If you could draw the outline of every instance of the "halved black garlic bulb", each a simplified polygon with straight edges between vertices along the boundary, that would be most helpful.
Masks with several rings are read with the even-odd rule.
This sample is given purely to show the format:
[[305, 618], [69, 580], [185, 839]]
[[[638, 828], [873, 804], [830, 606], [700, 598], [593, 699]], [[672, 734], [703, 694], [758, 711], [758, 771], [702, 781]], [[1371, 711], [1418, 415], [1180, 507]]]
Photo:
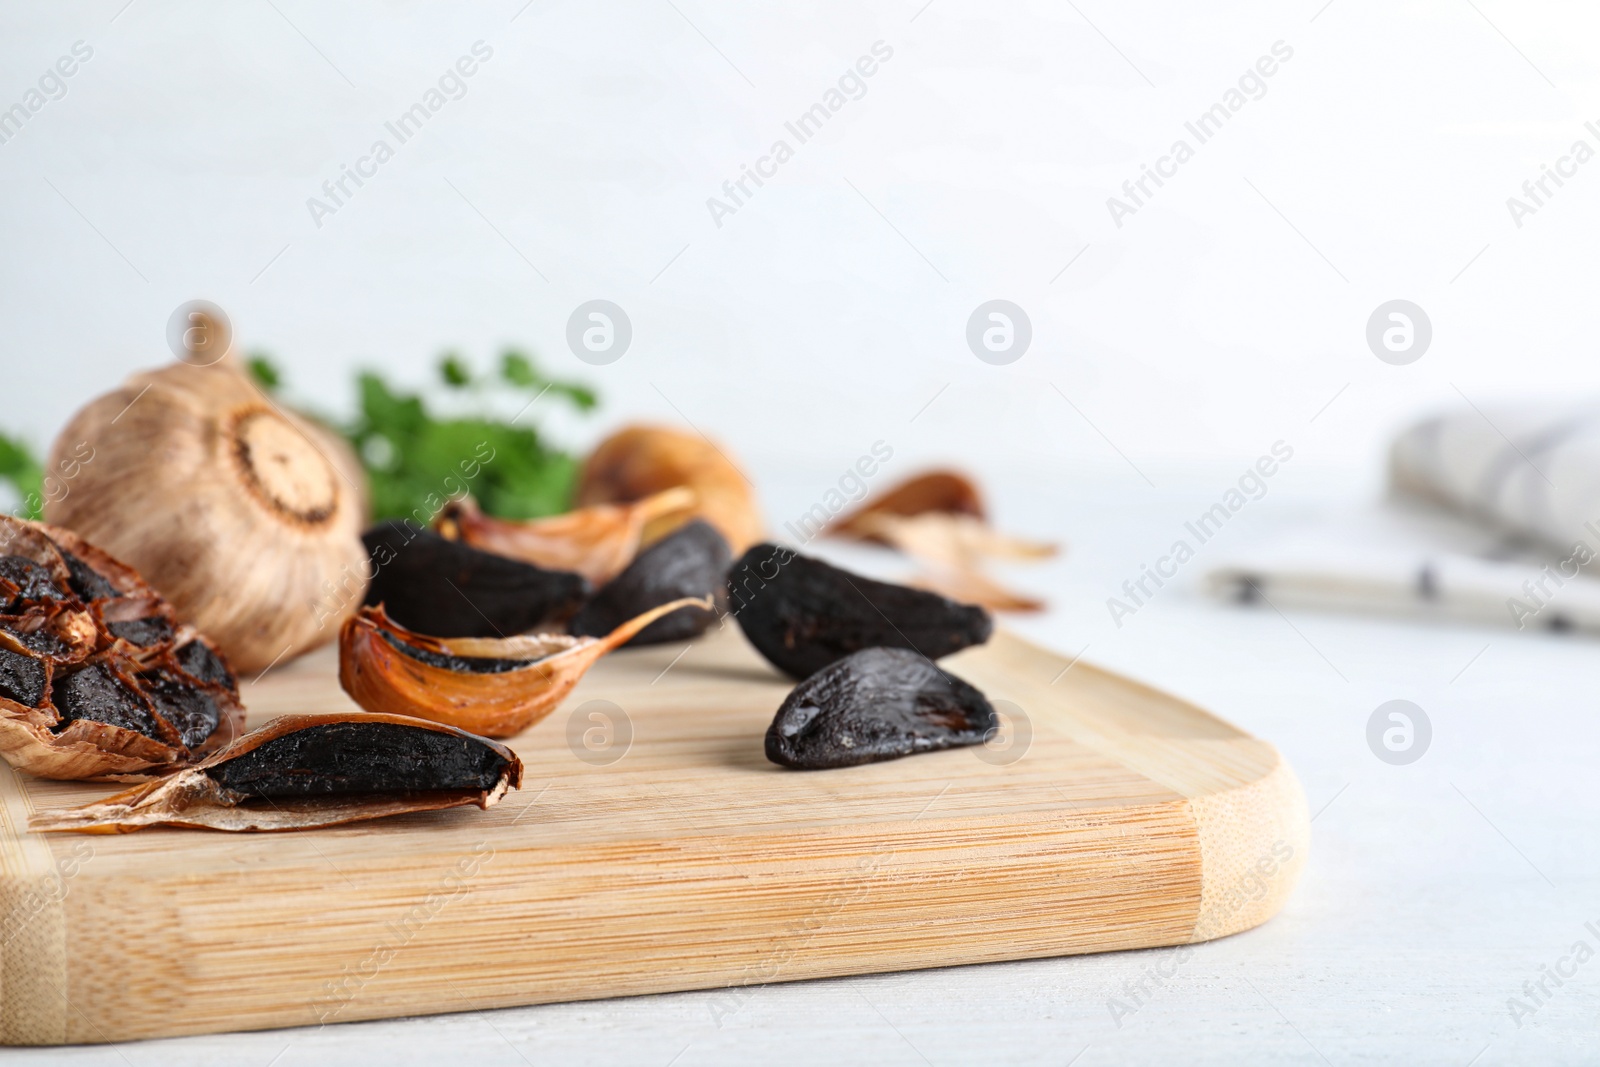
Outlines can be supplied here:
[[133, 570], [65, 529], [0, 516], [0, 754], [13, 766], [45, 778], [78, 779], [128, 775], [190, 762], [232, 740], [242, 730], [243, 713], [234, 676], [208, 640], [176, 622], [172, 608]]
[[806, 678], [834, 661], [863, 649], [875, 647], [909, 649], [933, 660], [989, 640], [993, 623], [987, 610], [924, 591], [862, 577], [771, 543], [762, 543], [748, 550], [728, 573], [727, 586], [730, 608], [747, 638], [766, 659], [795, 678]]
[[233, 831], [274, 831], [322, 827], [411, 812], [438, 810], [473, 804], [486, 809], [521, 784], [522, 763], [503, 745], [452, 727], [403, 716], [360, 713], [280, 716], [202, 763], [82, 807], [41, 813], [31, 820], [31, 830], [121, 833], [159, 824]]
[[798, 769], [821, 769], [851, 766], [953, 747], [982, 744], [999, 725], [994, 709], [982, 692], [916, 653], [901, 649], [874, 648], [860, 651], [821, 670], [796, 686], [780, 707], [765, 737], [765, 752], [771, 762]]
[[[606, 584], [581, 608], [568, 626], [569, 633], [580, 636], [604, 636], [631, 619], [652, 608], [678, 599], [714, 597], [716, 603], [724, 604], [724, 582], [732, 554], [723, 536], [706, 521], [695, 519], [641, 551], [622, 572]], [[703, 633], [717, 618], [715, 610], [682, 610], [657, 620], [629, 640], [624, 648], [691, 639]]]

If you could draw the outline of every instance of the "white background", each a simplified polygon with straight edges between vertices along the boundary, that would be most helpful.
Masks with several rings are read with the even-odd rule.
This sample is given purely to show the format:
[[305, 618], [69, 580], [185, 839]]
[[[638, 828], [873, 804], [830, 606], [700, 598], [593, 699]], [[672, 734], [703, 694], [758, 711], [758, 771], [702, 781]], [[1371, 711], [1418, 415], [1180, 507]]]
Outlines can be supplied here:
[[[9, 5], [0, 45], [0, 103], [12, 104], [78, 39], [96, 54], [0, 153], [0, 292], [11, 428], [43, 446], [74, 407], [136, 367], [165, 359], [164, 324], [180, 301], [204, 296], [230, 310], [241, 344], [275, 352], [301, 395], [345, 409], [352, 366], [373, 365], [420, 384], [446, 346], [485, 360], [507, 342], [525, 345], [603, 391], [605, 417], [690, 418], [761, 470], [784, 461], [817, 474], [841, 467], [878, 437], [913, 457], [957, 458], [986, 473], [1009, 464], [1128, 471], [1050, 382], [1148, 474], [1191, 460], [1237, 464], [1283, 436], [1313, 465], [1371, 470], [1385, 434], [1419, 407], [1526, 390], [1591, 388], [1600, 378], [1590, 347], [1597, 162], [1518, 230], [1504, 203], [1600, 116], [1591, 41], [1598, 20], [1580, 4], [1364, 3], [1305, 4], [985, 5], [750, 5], [532, 3], [425, 10], [422, 5], [177, 5], [140, 0], [114, 19], [120, 5]], [[1281, 39], [1295, 55], [1149, 205], [1117, 229], [1104, 203]], [[895, 57], [745, 208], [716, 227], [705, 204], [880, 39]], [[495, 57], [320, 230], [305, 205], [479, 39]], [[605, 369], [580, 365], [563, 344], [568, 313], [595, 296], [622, 304], [636, 326], [633, 351]], [[1436, 326], [1432, 353], [1406, 369], [1376, 362], [1362, 340], [1368, 313], [1394, 297], [1419, 302]], [[1032, 350], [1007, 369], [979, 364], [963, 343], [969, 312], [996, 296], [1023, 305], [1035, 324]], [[1347, 382], [1352, 386], [1312, 428], [1305, 424]], [[912, 426], [908, 420], [947, 382], [952, 388]]]
[[[1593, 390], [1600, 161], [1590, 163], [1519, 229], [1505, 203], [1600, 118], [1593, 9], [1576, 3], [1015, 3], [717, 5], [701, 0], [326, 7], [292, 0], [215, 5], [105, 2], [0, 7], [0, 108], [13, 104], [79, 39], [95, 54], [0, 152], [0, 425], [42, 448], [73, 409], [136, 368], [166, 360], [165, 321], [179, 302], [203, 296], [228, 309], [240, 344], [273, 352], [299, 401], [347, 412], [357, 366], [422, 386], [446, 346], [484, 363], [506, 343], [532, 348], [546, 369], [591, 382], [604, 398], [597, 417], [540, 412], [541, 425], [576, 449], [626, 417], [699, 427], [745, 460], [775, 523], [800, 513], [877, 439], [897, 450], [886, 473], [940, 460], [966, 465], [989, 484], [1002, 525], [1070, 543], [1061, 562], [1011, 577], [1051, 594], [1054, 612], [1019, 624], [1041, 639], [1188, 696], [1281, 745], [1299, 771], [1318, 819], [1306, 878], [1282, 918], [1201, 953], [1168, 997], [1117, 1030], [1104, 1001], [1145, 963], [1132, 954], [770, 989], [722, 1031], [695, 995], [82, 1052], [83, 1062], [315, 1062], [341, 1052], [512, 1063], [681, 1061], [1039, 1062], [1212, 1061], [1592, 1062], [1600, 1039], [1600, 961], [1519, 1030], [1504, 1003], [1600, 917], [1590, 754], [1595, 748], [1592, 645], [1489, 631], [1238, 611], [1174, 590], [1117, 630], [1103, 602], [1277, 439], [1296, 452], [1240, 526], [1268, 527], [1376, 494], [1387, 435], [1436, 406]], [[719, 229], [705, 203], [881, 39], [895, 53], [813, 141]], [[1105, 203], [1281, 39], [1294, 58], [1121, 229]], [[320, 229], [305, 204], [480, 39], [494, 58]], [[1431, 709], [1435, 750], [1408, 769], [1383, 766], [1365, 748], [1366, 716], [1395, 696]], [[1033, 347], [1010, 367], [981, 364], [964, 344], [968, 314], [993, 297], [1018, 302], [1033, 320]], [[1368, 315], [1393, 298], [1415, 300], [1433, 320], [1433, 347], [1409, 367], [1380, 363], [1363, 340]], [[564, 346], [568, 314], [597, 296], [628, 310], [634, 345], [616, 364], [587, 367]]]

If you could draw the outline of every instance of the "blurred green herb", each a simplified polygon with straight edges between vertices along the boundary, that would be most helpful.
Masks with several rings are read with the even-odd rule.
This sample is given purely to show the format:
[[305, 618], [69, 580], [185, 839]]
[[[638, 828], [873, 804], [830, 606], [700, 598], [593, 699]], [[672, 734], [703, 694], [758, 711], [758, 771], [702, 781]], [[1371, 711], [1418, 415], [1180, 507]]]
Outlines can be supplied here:
[[27, 519], [37, 519], [41, 517], [42, 492], [42, 466], [29, 447], [23, 441], [0, 434], [0, 480], [10, 485], [18, 498], [18, 504], [14, 511], [15, 516]]
[[248, 354], [247, 367], [252, 378], [267, 392], [275, 392], [281, 384], [281, 375], [267, 354], [259, 351]]
[[[583, 385], [545, 377], [526, 354], [510, 349], [502, 355], [498, 374], [476, 375], [461, 356], [446, 352], [439, 364], [440, 380], [448, 389], [479, 397], [481, 414], [441, 418], [429, 412], [424, 396], [399, 390], [374, 370], [358, 374], [359, 411], [353, 422], [335, 427], [351, 442], [368, 474], [373, 518], [430, 518], [448, 497], [471, 493], [487, 513], [507, 518], [533, 518], [569, 510], [579, 462], [574, 457], [545, 443], [533, 426], [521, 424], [532, 403], [546, 397], [563, 399], [578, 411], [590, 411], [598, 404], [594, 392]], [[282, 376], [265, 354], [253, 353], [247, 364], [254, 379], [271, 393], [282, 387]], [[507, 419], [491, 413], [492, 397], [506, 393], [518, 400], [518, 411]]]

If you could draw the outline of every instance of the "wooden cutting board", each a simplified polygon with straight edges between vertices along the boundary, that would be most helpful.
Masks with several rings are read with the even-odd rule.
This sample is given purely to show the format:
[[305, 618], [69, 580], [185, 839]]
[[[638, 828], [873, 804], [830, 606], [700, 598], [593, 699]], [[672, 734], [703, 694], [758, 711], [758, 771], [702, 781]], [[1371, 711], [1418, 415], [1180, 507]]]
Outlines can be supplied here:
[[[526, 763], [525, 786], [494, 808], [425, 813], [314, 832], [250, 835], [160, 828], [122, 836], [28, 834], [29, 813], [92, 800], [114, 787], [33, 780], [0, 765], [0, 1040], [14, 1044], [98, 1042], [203, 1032], [288, 1026], [690, 989], [724, 988], [711, 1008], [722, 1017], [740, 1010], [751, 986], [767, 982], [1187, 943], [1226, 935], [1266, 921], [1287, 899], [1305, 858], [1310, 830], [1301, 786], [1276, 750], [1187, 703], [1083, 663], [1072, 664], [1007, 633], [944, 664], [986, 691], [1008, 722], [993, 747], [945, 751], [861, 768], [794, 773], [765, 761], [762, 735], [789, 687], [731, 628], [697, 643], [621, 652], [602, 661], [558, 712], [511, 743]], [[245, 686], [252, 727], [279, 713], [348, 708], [328, 649]]]

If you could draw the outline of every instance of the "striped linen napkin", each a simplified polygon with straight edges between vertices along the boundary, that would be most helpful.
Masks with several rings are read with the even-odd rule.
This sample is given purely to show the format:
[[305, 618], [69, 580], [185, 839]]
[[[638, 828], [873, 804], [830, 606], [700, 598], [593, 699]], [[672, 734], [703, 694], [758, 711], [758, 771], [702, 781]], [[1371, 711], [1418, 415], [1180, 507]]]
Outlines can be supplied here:
[[1245, 550], [1210, 570], [1204, 584], [1213, 594], [1241, 601], [1501, 625], [1600, 633], [1600, 578], [1594, 577], [1600, 556], [1600, 404], [1559, 409], [1530, 407], [1454, 412], [1425, 420], [1403, 431], [1390, 450], [1390, 499], [1367, 513], [1326, 521], [1295, 535]]

